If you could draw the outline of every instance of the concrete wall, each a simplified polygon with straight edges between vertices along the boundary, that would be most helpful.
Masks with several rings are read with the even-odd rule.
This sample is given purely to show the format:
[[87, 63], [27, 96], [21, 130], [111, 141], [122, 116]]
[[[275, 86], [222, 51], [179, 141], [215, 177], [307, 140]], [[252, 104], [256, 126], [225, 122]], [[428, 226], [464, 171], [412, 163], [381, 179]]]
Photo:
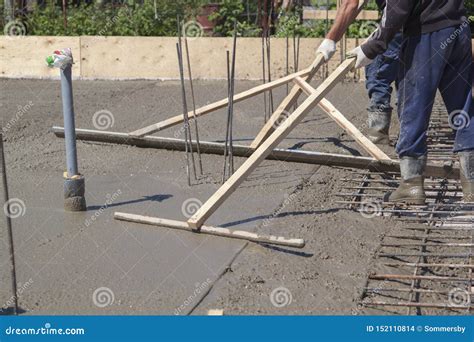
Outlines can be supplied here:
[[[0, 38], [0, 77], [21, 78], [54, 78], [58, 76], [58, 70], [46, 68], [45, 58], [55, 50], [68, 47], [72, 48], [75, 61], [73, 72], [75, 78], [92, 79], [176, 79], [180, 76], [177, 64], [176, 43], [178, 39], [171, 37], [96, 37], [92, 36], [70, 37], [51, 37], [29, 36], [16, 38], [4, 36]], [[197, 79], [226, 79], [226, 50], [232, 50], [232, 38], [205, 38], [190, 39], [189, 44], [193, 75]], [[240, 38], [238, 41], [236, 70], [238, 79], [262, 79], [261, 55], [261, 38]], [[286, 74], [286, 39], [271, 39], [271, 60], [273, 79]], [[301, 39], [299, 69], [309, 66], [315, 56], [315, 50], [322, 39]], [[342, 60], [338, 52], [329, 65], [321, 70], [319, 78], [334, 69]], [[290, 73], [293, 69], [293, 39], [289, 39], [290, 51]], [[347, 50], [355, 47], [358, 41], [350, 38], [347, 42]], [[362, 75], [354, 75], [350, 76], [357, 78]]]

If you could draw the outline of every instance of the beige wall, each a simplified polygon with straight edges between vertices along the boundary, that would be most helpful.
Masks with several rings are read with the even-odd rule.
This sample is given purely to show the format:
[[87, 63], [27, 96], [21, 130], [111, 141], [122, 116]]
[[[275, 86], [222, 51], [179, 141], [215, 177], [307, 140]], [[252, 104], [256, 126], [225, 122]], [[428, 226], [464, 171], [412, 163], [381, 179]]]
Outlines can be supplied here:
[[[46, 68], [45, 58], [55, 50], [68, 47], [72, 48], [75, 61], [73, 72], [74, 78], [95, 79], [177, 79], [179, 75], [176, 48], [177, 39], [172, 37], [96, 37], [92, 36], [70, 37], [46, 37], [32, 36], [13, 38], [0, 36], [0, 77], [23, 78], [50, 78], [58, 76], [58, 70]], [[198, 38], [189, 41], [193, 78], [206, 79], [226, 79], [226, 50], [232, 50], [232, 38]], [[236, 78], [241, 79], [262, 79], [261, 54], [261, 38], [239, 38], [237, 52]], [[271, 58], [273, 79], [286, 74], [286, 39], [272, 39]], [[310, 65], [315, 56], [315, 51], [321, 39], [300, 39], [300, 69]], [[329, 71], [333, 70], [342, 60], [338, 52], [329, 65]], [[290, 67], [293, 68], [293, 40], [290, 38]], [[347, 49], [355, 47], [358, 42], [350, 38], [347, 42]], [[328, 71], [325, 67], [318, 76], [324, 76]]]

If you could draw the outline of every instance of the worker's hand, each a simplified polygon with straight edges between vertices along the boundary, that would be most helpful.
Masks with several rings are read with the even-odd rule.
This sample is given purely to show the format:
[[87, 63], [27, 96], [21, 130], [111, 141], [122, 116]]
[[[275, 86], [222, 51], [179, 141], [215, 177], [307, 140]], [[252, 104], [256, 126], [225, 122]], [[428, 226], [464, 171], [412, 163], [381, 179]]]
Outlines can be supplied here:
[[324, 39], [323, 41], [317, 50], [317, 53], [322, 53], [324, 56], [326, 62], [328, 62], [336, 52], [336, 42], [330, 39]]
[[374, 61], [373, 60], [367, 57], [360, 46], [358, 46], [358, 47], [349, 52], [347, 55], [348, 58], [355, 57], [356, 57], [356, 60], [355, 69], [361, 68], [366, 66], [372, 63]]

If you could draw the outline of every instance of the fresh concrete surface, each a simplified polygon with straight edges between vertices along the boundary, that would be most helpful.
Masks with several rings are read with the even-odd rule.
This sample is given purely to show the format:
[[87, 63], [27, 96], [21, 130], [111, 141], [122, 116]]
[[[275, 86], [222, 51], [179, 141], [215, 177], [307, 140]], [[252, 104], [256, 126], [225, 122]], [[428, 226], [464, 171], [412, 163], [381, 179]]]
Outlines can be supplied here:
[[[62, 174], [65, 168], [64, 142], [48, 131], [54, 125], [62, 125], [59, 82], [51, 81], [1, 79], [0, 84], [0, 115], [5, 131], [6, 155], [11, 198], [22, 199], [25, 214], [13, 220], [19, 287], [23, 289], [19, 305], [29, 314], [189, 314], [205, 314], [207, 309], [224, 309], [226, 313], [251, 314], [352, 313], [375, 249], [388, 225], [378, 218], [366, 219], [355, 213], [343, 210], [335, 203], [339, 180], [348, 171], [310, 165], [265, 161], [210, 219], [209, 224], [306, 239], [309, 244], [302, 250], [274, 247], [112, 220], [113, 211], [117, 211], [184, 220], [182, 205], [186, 200], [195, 199], [203, 202], [220, 186], [223, 157], [203, 155], [204, 175], [187, 187], [184, 153], [94, 143], [78, 142], [79, 168], [86, 178], [88, 212], [84, 213], [65, 213], [63, 209]], [[77, 127], [97, 129], [96, 113], [105, 110], [112, 114], [112, 123], [107, 128], [114, 131], [131, 131], [179, 113], [181, 106], [178, 82], [129, 81], [125, 82], [78, 81], [74, 83]], [[304, 121], [283, 143], [284, 147], [350, 154], [365, 153], [317, 108]], [[338, 86], [328, 97], [347, 117], [364, 130], [366, 98], [363, 84], [346, 83]], [[263, 124], [262, 95], [235, 106], [235, 138], [239, 143], [248, 144]], [[225, 109], [199, 119], [201, 140], [222, 141], [225, 129]], [[199, 106], [226, 97], [225, 82], [196, 82], [196, 96]], [[5, 231], [2, 225], [0, 300], [5, 303], [10, 298]], [[271, 291], [280, 286], [290, 289], [294, 300], [291, 306], [281, 309], [273, 305], [269, 298]], [[105, 287], [115, 299], [105, 307], [93, 300], [95, 292]], [[182, 127], [175, 127], [158, 134], [163, 136], [182, 137]], [[284, 87], [274, 92], [275, 107], [286, 93]], [[254, 86], [254, 82], [237, 82], [238, 92]], [[236, 159], [237, 167], [244, 160]]]

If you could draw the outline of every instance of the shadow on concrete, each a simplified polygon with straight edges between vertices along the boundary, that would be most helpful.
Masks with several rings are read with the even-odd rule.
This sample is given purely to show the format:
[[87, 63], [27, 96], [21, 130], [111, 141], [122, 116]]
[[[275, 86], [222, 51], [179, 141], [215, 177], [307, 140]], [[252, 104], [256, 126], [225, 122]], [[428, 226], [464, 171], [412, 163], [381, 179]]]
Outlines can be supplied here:
[[[174, 196], [167, 194], [164, 195], [143, 196], [142, 198], [138, 199], [114, 203], [107, 205], [107, 208], [115, 207], [132, 204], [140, 203], [149, 201], [154, 202], [161, 202], [170, 198]], [[87, 211], [93, 211], [98, 210], [104, 207], [104, 205], [94, 205], [96, 206], [91, 206], [87, 207]]]
[[344, 144], [341, 140], [337, 138], [327, 137], [328, 138], [317, 139], [313, 139], [299, 142], [288, 149], [293, 150], [298, 150], [300, 149], [307, 144], [308, 144], [316, 142], [330, 142], [334, 144], [336, 146], [349, 152], [351, 155], [356, 156], [362, 156], [360, 152], [359, 151]]
[[[0, 309], [0, 316], [15, 316], [14, 309], [13, 307], [9, 307], [5, 309]], [[19, 307], [17, 311], [17, 314], [22, 314], [27, 312], [27, 311]]]
[[262, 220], [266, 220], [266, 219], [270, 220], [287, 217], [288, 216], [314, 215], [321, 214], [325, 214], [337, 212], [341, 209], [338, 208], [330, 208], [332, 209], [322, 210], [304, 211], [290, 212], [280, 213], [277, 215], [262, 215], [249, 218], [242, 220], [231, 222], [225, 223], [219, 227], [227, 228], [246, 223]]
[[272, 250], [284, 253], [291, 254], [297, 256], [309, 258], [314, 256], [314, 253], [309, 253], [293, 250], [279, 246], [262, 243], [259, 243], [261, 246]]

